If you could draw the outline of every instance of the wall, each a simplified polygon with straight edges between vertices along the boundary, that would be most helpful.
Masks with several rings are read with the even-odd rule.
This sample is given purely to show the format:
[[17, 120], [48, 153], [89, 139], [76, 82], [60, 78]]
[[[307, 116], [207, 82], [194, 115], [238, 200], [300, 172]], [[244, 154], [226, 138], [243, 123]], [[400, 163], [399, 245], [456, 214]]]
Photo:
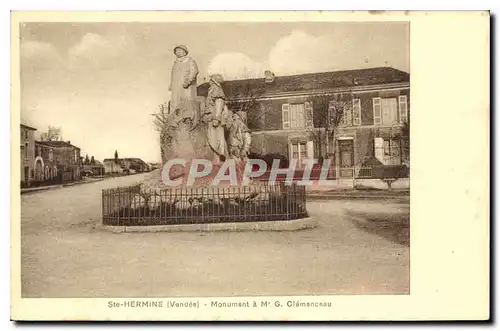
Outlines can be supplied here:
[[[46, 180], [51, 179], [57, 177], [58, 173], [57, 166], [54, 157], [50, 159], [50, 150], [54, 151], [54, 149], [50, 147], [38, 144], [36, 144], [36, 149], [35, 154], [43, 159], [44, 165], [44, 167], [49, 167], [49, 172], [48, 170], [49, 175], [48, 178], [45, 174], [45, 169], [44, 172], [44, 179]], [[53, 155], [54, 156], [54, 152]]]
[[[20, 161], [21, 181], [26, 182], [32, 180], [32, 170], [34, 169], [35, 151], [35, 131], [25, 128], [21, 126], [20, 134], [21, 134], [20, 145], [21, 143], [24, 147], [26, 142], [27, 144], [28, 142], [27, 157], [26, 159], [22, 154], [24, 150], [20, 148]], [[24, 172], [25, 166], [29, 168], [28, 178], [25, 178], [25, 174]], [[27, 134], [27, 140], [25, 135], [25, 134]]]
[[122, 173], [123, 171], [123, 170], [120, 164], [118, 164], [113, 161], [104, 161], [103, 164], [105, 173]]
[[[248, 125], [250, 129], [254, 131], [269, 130], [282, 130], [282, 104], [287, 103], [303, 103], [311, 98], [302, 96], [301, 97], [295, 97], [280, 99], [263, 100], [259, 102], [260, 108], [256, 109], [248, 114]], [[373, 125], [373, 98], [378, 97], [384, 98], [393, 97], [397, 97], [400, 95], [406, 95], [408, 104], [408, 116], [410, 111], [410, 100], [409, 89], [405, 88], [406, 89], [387, 91], [379, 91], [364, 93], [354, 93], [352, 98], [359, 98], [361, 103], [361, 125]], [[326, 116], [324, 106], [313, 104], [314, 112], [313, 119], [315, 127], [323, 127], [323, 122]]]
[[260, 133], [258, 134], [253, 134], [252, 137], [251, 152], [260, 154], [264, 154], [275, 153], [283, 155], [288, 156], [288, 133]]

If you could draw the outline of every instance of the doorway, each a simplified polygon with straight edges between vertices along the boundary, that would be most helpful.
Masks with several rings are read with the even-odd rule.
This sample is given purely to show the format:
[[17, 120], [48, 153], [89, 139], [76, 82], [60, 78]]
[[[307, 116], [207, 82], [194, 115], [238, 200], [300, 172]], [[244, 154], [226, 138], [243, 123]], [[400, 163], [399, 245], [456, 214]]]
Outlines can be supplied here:
[[354, 169], [353, 171], [354, 164], [354, 139], [343, 139], [338, 141], [339, 159], [339, 177], [347, 178], [353, 178]]
[[29, 182], [30, 180], [30, 173], [29, 169], [30, 170], [28, 166], [25, 166], [24, 169], [24, 182]]

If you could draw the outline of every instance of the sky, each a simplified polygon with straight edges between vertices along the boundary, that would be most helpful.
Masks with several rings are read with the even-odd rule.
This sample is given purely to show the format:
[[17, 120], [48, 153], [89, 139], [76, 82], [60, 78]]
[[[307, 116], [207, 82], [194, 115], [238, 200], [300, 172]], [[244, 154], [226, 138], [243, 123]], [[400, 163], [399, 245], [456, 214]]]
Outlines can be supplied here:
[[386, 66], [409, 72], [409, 25], [404, 23], [147, 23], [24, 23], [20, 28], [21, 119], [25, 123], [38, 128], [38, 134], [47, 130], [49, 125], [61, 128], [62, 138], [81, 148], [83, 157], [87, 154], [99, 160], [113, 157], [115, 149], [121, 157], [138, 157], [147, 162], [160, 162], [159, 135], [154, 126], [152, 114], [158, 110], [158, 105], [167, 100], [171, 68], [174, 60], [173, 48], [178, 44], [186, 45], [199, 67], [198, 84], [202, 83], [209, 74], [221, 73], [226, 80], [253, 77], [263, 77], [264, 70], [270, 70], [278, 76], [295, 74]]

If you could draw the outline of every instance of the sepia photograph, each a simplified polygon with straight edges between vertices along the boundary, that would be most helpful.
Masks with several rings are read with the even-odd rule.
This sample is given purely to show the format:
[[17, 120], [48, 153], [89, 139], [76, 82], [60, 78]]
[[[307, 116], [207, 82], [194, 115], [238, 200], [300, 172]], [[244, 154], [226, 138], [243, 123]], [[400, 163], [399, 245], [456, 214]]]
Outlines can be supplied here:
[[[24, 20], [18, 19], [18, 125], [14, 118], [12, 132], [20, 141], [12, 160], [19, 197], [19, 294], [22, 299], [106, 299], [94, 309], [185, 309], [294, 308], [333, 309], [328, 296], [349, 295], [353, 297], [410, 296], [413, 291], [410, 267], [413, 262], [413, 201], [410, 197], [414, 130], [412, 119], [414, 95], [411, 46], [411, 19], [309, 20], [125, 20], [92, 21], [64, 19]], [[436, 138], [441, 134], [420, 127], [418, 133]], [[287, 297], [277, 301], [266, 297]]]
[[[21, 86], [21, 163], [22, 295], [28, 297], [107, 297], [204, 296], [409, 293], [409, 175], [409, 130], [410, 104], [409, 23], [377, 23], [27, 23], [20, 26]], [[235, 160], [237, 165], [248, 160], [263, 161], [267, 168], [246, 183], [210, 183], [226, 160]], [[170, 171], [179, 178], [195, 178], [195, 182], [169, 187], [161, 181], [164, 163], [182, 156], [187, 160], [209, 160], [212, 170], [202, 177], [175, 163]], [[277, 231], [245, 232], [238, 231], [258, 223]], [[210, 231], [212, 225], [230, 224], [235, 231], [221, 232]], [[188, 229], [177, 225], [191, 225], [194, 232], [164, 233], [160, 230]], [[123, 232], [119, 235], [104, 230], [107, 226]], [[309, 185], [297, 185], [305, 177]]]

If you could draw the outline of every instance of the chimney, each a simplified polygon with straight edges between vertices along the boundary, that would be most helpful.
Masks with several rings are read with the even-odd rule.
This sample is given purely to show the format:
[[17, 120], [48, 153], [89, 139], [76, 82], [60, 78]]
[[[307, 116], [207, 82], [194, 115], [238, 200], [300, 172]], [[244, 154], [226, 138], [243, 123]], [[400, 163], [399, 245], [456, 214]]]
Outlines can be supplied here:
[[269, 70], [267, 70], [264, 72], [265, 78], [265, 83], [273, 83], [275, 78], [275, 74]]

